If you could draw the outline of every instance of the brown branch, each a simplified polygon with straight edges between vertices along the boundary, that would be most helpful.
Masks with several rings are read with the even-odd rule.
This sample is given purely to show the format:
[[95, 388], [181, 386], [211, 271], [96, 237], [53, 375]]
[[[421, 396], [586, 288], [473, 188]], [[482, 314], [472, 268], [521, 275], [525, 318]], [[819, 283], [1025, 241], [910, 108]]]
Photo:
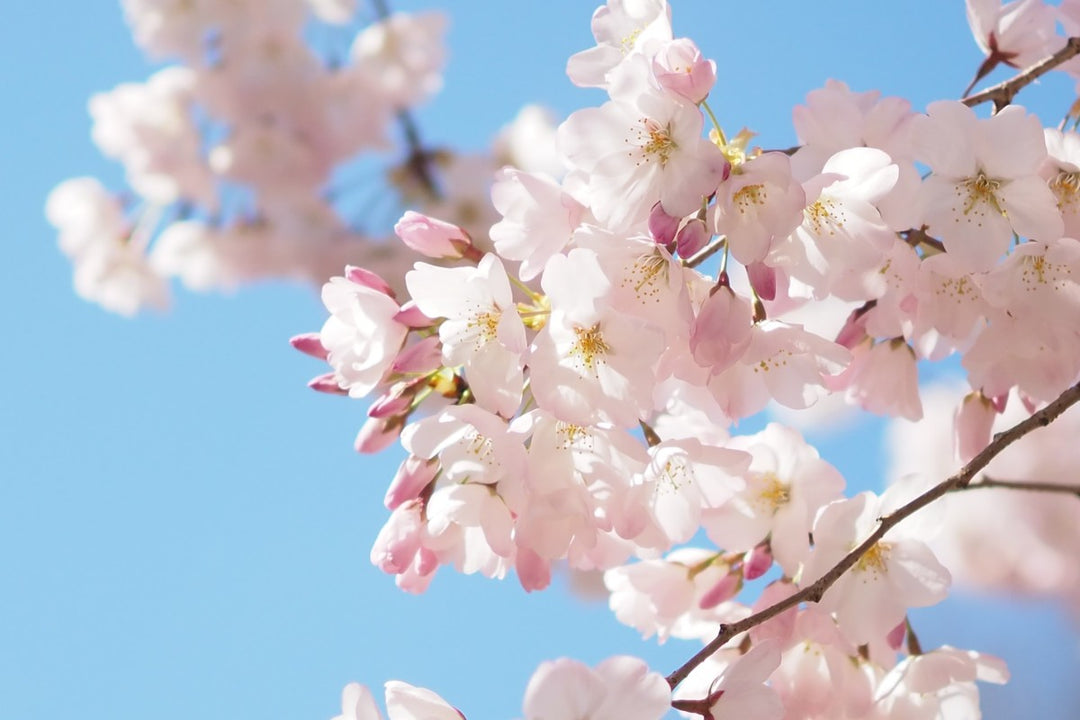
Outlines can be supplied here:
[[935, 254], [945, 252], [945, 248], [941, 241], [931, 236], [926, 233], [926, 226], [919, 228], [913, 228], [903, 232], [899, 233], [900, 237], [913, 248], [924, 246], [934, 251]]
[[[397, 111], [397, 118], [403, 132], [408, 148], [408, 153], [404, 165], [407, 170], [411, 172], [431, 199], [439, 199], [441, 194], [432, 174], [430, 162], [434, 154], [424, 149], [416, 122], [409, 111], [402, 108]], [[390, 14], [389, 7], [385, 0], [372, 0], [377, 19], [381, 22], [388, 21]]]
[[724, 248], [727, 239], [723, 237], [708, 245], [697, 253], [686, 259], [682, 263], [684, 267], [692, 268], [696, 267], [715, 254], [719, 251]]
[[1012, 78], [991, 87], [976, 94], [960, 100], [970, 108], [989, 101], [994, 103], [995, 113], [1009, 104], [1020, 90], [1051, 70], [1080, 54], [1080, 37], [1070, 37], [1062, 48], [1055, 53], [1022, 71]]
[[1080, 485], [1072, 485], [1043, 482], [1011, 481], [994, 479], [984, 476], [977, 482], [960, 487], [954, 487], [952, 491], [962, 491], [986, 488], [987, 489], [1005, 489], [1040, 492], [1058, 493], [1076, 496], [1080, 499]]
[[875, 531], [816, 581], [787, 598], [768, 607], [738, 622], [721, 624], [717, 637], [666, 678], [672, 689], [683, 681], [690, 672], [737, 635], [747, 631], [804, 602], [819, 603], [826, 591], [868, 552], [898, 523], [951, 491], [968, 486], [974, 476], [1007, 447], [1034, 430], [1048, 425], [1069, 408], [1080, 400], [1080, 382], [1066, 390], [1052, 403], [1010, 428], [995, 435], [989, 444], [958, 472], [879, 520]]

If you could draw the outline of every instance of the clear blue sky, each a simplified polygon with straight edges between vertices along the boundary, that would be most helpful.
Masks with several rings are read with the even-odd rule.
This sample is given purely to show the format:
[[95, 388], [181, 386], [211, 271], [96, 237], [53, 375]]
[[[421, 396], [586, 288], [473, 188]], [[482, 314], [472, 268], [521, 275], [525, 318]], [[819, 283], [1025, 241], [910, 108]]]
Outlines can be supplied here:
[[[568, 654], [592, 663], [619, 651], [641, 654], [665, 673], [694, 650], [674, 641], [658, 650], [616, 623], [604, 605], [581, 605], [560, 588], [526, 597], [513, 579], [500, 583], [443, 572], [420, 599], [402, 594], [368, 560], [369, 547], [386, 515], [380, 501], [398, 456], [358, 457], [350, 446], [363, 417], [362, 404], [313, 394], [303, 384], [320, 366], [290, 350], [288, 336], [320, 327], [325, 314], [310, 288], [267, 283], [230, 297], [179, 295], [171, 313], [124, 320], [78, 300], [71, 288], [71, 271], [41, 213], [47, 190], [65, 177], [93, 173], [118, 188], [121, 173], [90, 145], [86, 100], [90, 94], [149, 74], [112, 1], [8, 3], [0, 29], [0, 222], [14, 256], [0, 264], [0, 315], [5, 333], [0, 396], [0, 720], [44, 720], [70, 714], [86, 720], [228, 718], [328, 718], [338, 712], [340, 689], [351, 679], [377, 686], [390, 677], [432, 687], [476, 720], [516, 716], [527, 679], [539, 661]], [[793, 144], [790, 108], [830, 77], [909, 98], [916, 107], [960, 92], [980, 59], [957, 0], [878, 3], [781, 1], [757, 3], [678, 0], [675, 31], [692, 36], [719, 62], [721, 81], [710, 102], [732, 131], [748, 124], [773, 148]], [[563, 115], [600, 97], [571, 87], [563, 72], [567, 55], [590, 45], [591, 2], [455, 2], [451, 8], [450, 60], [445, 91], [417, 117], [429, 141], [477, 149], [526, 102], [539, 100]], [[924, 646], [951, 644], [1004, 654], [1011, 662], [1015, 683], [992, 695], [991, 717], [1080, 717], [1078, 644], [1073, 626], [1051, 606], [953, 600], [915, 616]], [[859, 487], [878, 485], [877, 439], [861, 434], [828, 440], [822, 450]], [[1053, 124], [1071, 99], [1067, 80], [1051, 80], [1022, 98]], [[394, 3], [400, 10], [425, 7], [413, 0]]]

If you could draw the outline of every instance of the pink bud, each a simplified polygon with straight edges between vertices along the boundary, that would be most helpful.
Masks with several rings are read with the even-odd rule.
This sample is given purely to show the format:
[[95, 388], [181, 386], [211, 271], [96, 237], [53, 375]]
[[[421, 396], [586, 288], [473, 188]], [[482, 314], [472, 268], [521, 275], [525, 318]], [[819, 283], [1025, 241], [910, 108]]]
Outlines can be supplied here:
[[379, 452], [394, 442], [400, 434], [403, 423], [402, 418], [394, 417], [387, 420], [369, 417], [359, 431], [353, 446], [357, 452], [370, 454]]
[[373, 401], [368, 410], [368, 416], [372, 418], [386, 419], [406, 412], [413, 402], [413, 393], [407, 392], [407, 383], [398, 382]]
[[659, 201], [652, 206], [648, 219], [648, 227], [651, 235], [656, 243], [665, 246], [674, 241], [681, 219], [667, 214]]
[[868, 312], [860, 308], [853, 311], [847, 319], [844, 325], [838, 333], [835, 342], [840, 345], [851, 350], [865, 341], [868, 337], [866, 330], [867, 317]]
[[410, 300], [402, 305], [400, 311], [393, 317], [394, 321], [410, 328], [426, 328], [431, 326], [435, 322], [420, 311], [413, 300]]
[[438, 369], [442, 364], [442, 350], [439, 338], [435, 336], [430, 336], [402, 349], [396, 357], [391, 367], [393, 372], [411, 374], [411, 373], [426, 374]]
[[379, 533], [373, 545], [370, 556], [372, 563], [388, 574], [400, 574], [408, 571], [421, 547], [422, 520], [419, 501], [408, 505], [404, 505], [393, 512]]
[[746, 266], [747, 275], [750, 283], [758, 297], [766, 301], [773, 301], [776, 297], [777, 283], [776, 272], [775, 268], [770, 267], [761, 262], [757, 262]]
[[711, 60], [704, 59], [694, 42], [687, 38], [681, 38], [669, 42], [654, 56], [653, 67], [654, 76], [662, 88], [695, 104], [701, 103], [708, 95], [716, 81], [716, 64]]
[[706, 245], [710, 237], [710, 233], [706, 229], [705, 224], [701, 219], [694, 218], [686, 223], [676, 236], [677, 252], [680, 257], [687, 258], [695, 254]]
[[319, 392], [330, 394], [344, 395], [348, 395], [348, 391], [340, 387], [333, 372], [315, 377], [308, 382], [308, 387]]
[[752, 309], [748, 301], [734, 293], [730, 287], [718, 287], [706, 300], [691, 328], [690, 347], [694, 359], [701, 367], [710, 368], [714, 374], [723, 371], [739, 360], [749, 346], [752, 336], [753, 324]]
[[328, 352], [321, 342], [319, 333], [307, 333], [294, 336], [289, 340], [290, 344], [297, 350], [307, 355], [325, 361], [328, 357]]
[[385, 495], [384, 502], [387, 508], [392, 510], [403, 503], [416, 499], [424, 488], [434, 480], [439, 468], [439, 463], [435, 460], [426, 460], [410, 455], [400, 465]]
[[747, 581], [756, 579], [764, 575], [771, 567], [773, 563], [773, 557], [767, 544], [763, 543], [751, 549], [744, 555], [743, 562], [743, 576]]
[[956, 431], [957, 449], [961, 462], [967, 463], [989, 444], [993, 425], [996, 415], [994, 405], [978, 391], [967, 394], [956, 414]]
[[731, 574], [727, 574], [715, 585], [703, 595], [698, 604], [701, 609], [710, 609], [729, 599], [733, 598], [741, 590], [742, 580], [738, 575]]
[[543, 590], [550, 585], [551, 577], [550, 561], [546, 560], [529, 548], [519, 547], [516, 554], [515, 567], [519, 581], [525, 591]]
[[446, 259], [461, 259], [473, 245], [468, 234], [460, 227], [410, 210], [406, 212], [394, 227], [395, 233], [408, 247], [428, 257]]
[[395, 294], [390, 286], [377, 274], [364, 268], [353, 266], [347, 266], [345, 272], [345, 278], [351, 282], [378, 291], [394, 299]]
[[888, 645], [894, 650], [899, 650], [903, 643], [906, 635], [906, 621], [901, 623], [889, 632], [886, 637]]

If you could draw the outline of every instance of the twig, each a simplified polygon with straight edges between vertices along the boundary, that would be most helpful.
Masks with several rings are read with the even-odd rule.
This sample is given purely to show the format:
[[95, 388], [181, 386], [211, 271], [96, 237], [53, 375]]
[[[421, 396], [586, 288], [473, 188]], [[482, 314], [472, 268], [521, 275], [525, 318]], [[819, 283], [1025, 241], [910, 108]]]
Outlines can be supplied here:
[[1076, 496], [1080, 499], [1080, 485], [1072, 485], [1043, 482], [1011, 481], [994, 479], [983, 476], [979, 481], [962, 486], [953, 488], [952, 491], [962, 491], [986, 488], [987, 489], [1005, 489], [1040, 492], [1058, 493]]
[[689, 258], [683, 261], [684, 267], [695, 268], [725, 247], [726, 241], [726, 237], [721, 237], [710, 244]]
[[[398, 109], [397, 118], [404, 134], [409, 151], [404, 165], [416, 178], [426, 193], [433, 199], [438, 199], [440, 195], [439, 189], [434, 180], [429, 163], [432, 156], [430, 152], [424, 149], [417, 125], [410, 112], [405, 109]], [[372, 0], [377, 18], [381, 23], [389, 19], [390, 13], [388, 5], [385, 0]]]
[[960, 100], [969, 107], [974, 107], [985, 102], [992, 101], [996, 112], [1008, 105], [1019, 91], [1046, 73], [1080, 54], [1080, 37], [1070, 37], [1062, 48], [1055, 53], [1022, 71], [1012, 78], [991, 87], [976, 94]]
[[957, 473], [944, 480], [891, 513], [881, 518], [875, 531], [816, 581], [787, 598], [735, 623], [722, 624], [716, 638], [709, 642], [705, 647], [667, 677], [668, 684], [673, 688], [683, 681], [690, 672], [737, 635], [759, 625], [802, 602], [820, 602], [826, 591], [882, 539], [898, 523], [951, 491], [968, 486], [974, 476], [1007, 447], [1035, 429], [1047, 426], [1069, 408], [1080, 400], [1080, 382], [1066, 390], [1052, 403], [1010, 428], [995, 435], [990, 443]]

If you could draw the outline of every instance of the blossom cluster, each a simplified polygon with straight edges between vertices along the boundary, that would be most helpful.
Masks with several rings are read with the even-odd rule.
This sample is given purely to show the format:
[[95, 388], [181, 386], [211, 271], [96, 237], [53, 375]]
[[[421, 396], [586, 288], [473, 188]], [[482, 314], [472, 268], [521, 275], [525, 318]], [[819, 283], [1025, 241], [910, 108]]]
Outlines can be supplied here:
[[[501, 578], [512, 570], [527, 591], [545, 588], [555, 566], [602, 574], [615, 617], [646, 635], [702, 640], [824, 579], [892, 513], [949, 473], [908, 475], [884, 492], [844, 496], [845, 480], [794, 429], [774, 422], [755, 434], [732, 434], [735, 424], [773, 404], [801, 410], [830, 395], [875, 413], [915, 421], [923, 416], [917, 362], [959, 357], [974, 397], [957, 438], [964, 463], [988, 445], [996, 416], [1030, 415], [1080, 379], [1080, 134], [1048, 129], [1020, 106], [1008, 105], [986, 118], [961, 101], [938, 100], [919, 113], [907, 101], [830, 82], [793, 111], [798, 148], [772, 152], [751, 146], [751, 133], [726, 134], [708, 99], [717, 70], [690, 39], [675, 37], [667, 2], [610, 0], [592, 16], [596, 46], [571, 57], [566, 69], [573, 83], [606, 91], [608, 102], [570, 114], [555, 134], [564, 171], [555, 175], [506, 167], [496, 173], [490, 199], [498, 217], [484, 237], [448, 219], [408, 212], [394, 229], [402, 243], [436, 262], [418, 262], [405, 274], [405, 294], [370, 268], [351, 267], [322, 290], [330, 316], [320, 332], [294, 338], [294, 346], [330, 365], [313, 387], [356, 398], [375, 396], [356, 444], [361, 452], [377, 452], [399, 439], [407, 454], [385, 495], [390, 517], [375, 541], [371, 560], [411, 593], [425, 591], [440, 566]], [[942, 601], [953, 576], [927, 543], [941, 525], [923, 514], [888, 531], [828, 585], [819, 602], [791, 606], [756, 625], [696, 667], [656, 711], [644, 699], [617, 717], [659, 718], [669, 706], [705, 717], [814, 718], [977, 717], [976, 679], [1002, 683], [1007, 675], [997, 659], [947, 647], [925, 652], [918, 644], [906, 612]], [[1065, 43], [1054, 31], [1080, 4], [1024, 2], [967, 3], [974, 33], [994, 63], [1053, 53]], [[594, 670], [566, 661], [542, 668], [526, 693], [526, 717], [567, 716], [530, 705], [534, 686], [565, 682], [559, 698], [581, 697], [575, 716], [610, 717], [605, 693], [581, 689], [631, 663], [615, 661]], [[379, 717], [369, 693], [350, 686], [343, 718]], [[390, 718], [410, 718], [398, 685], [386, 689]], [[1013, 461], [1020, 475], [1040, 469]]]
[[[397, 192], [390, 213], [400, 213], [400, 203], [422, 207], [463, 224], [489, 222], [483, 211], [491, 172], [502, 163], [543, 168], [550, 154], [552, 127], [540, 109], [528, 108], [497, 140], [490, 154], [468, 155], [425, 149], [415, 137], [403, 139], [392, 163], [394, 124], [411, 122], [408, 113], [441, 88], [446, 20], [442, 13], [395, 13], [373, 20], [356, 33], [357, 9], [352, 0], [191, 0], [124, 0], [123, 6], [137, 44], [155, 60], [174, 60], [141, 83], [125, 83], [91, 98], [92, 138], [104, 155], [122, 164], [129, 190], [113, 194], [92, 176], [61, 182], [47, 200], [46, 216], [59, 231], [61, 249], [72, 260], [77, 294], [124, 315], [168, 304], [170, 277], [194, 291], [228, 290], [264, 278], [292, 278], [320, 284], [347, 263], [362, 264], [397, 280], [414, 258], [400, 244], [385, 242], [384, 210], [358, 206], [357, 191]], [[324, 27], [327, 48], [313, 47], [305, 30], [313, 21]], [[376, 158], [377, 177], [357, 158]]]

